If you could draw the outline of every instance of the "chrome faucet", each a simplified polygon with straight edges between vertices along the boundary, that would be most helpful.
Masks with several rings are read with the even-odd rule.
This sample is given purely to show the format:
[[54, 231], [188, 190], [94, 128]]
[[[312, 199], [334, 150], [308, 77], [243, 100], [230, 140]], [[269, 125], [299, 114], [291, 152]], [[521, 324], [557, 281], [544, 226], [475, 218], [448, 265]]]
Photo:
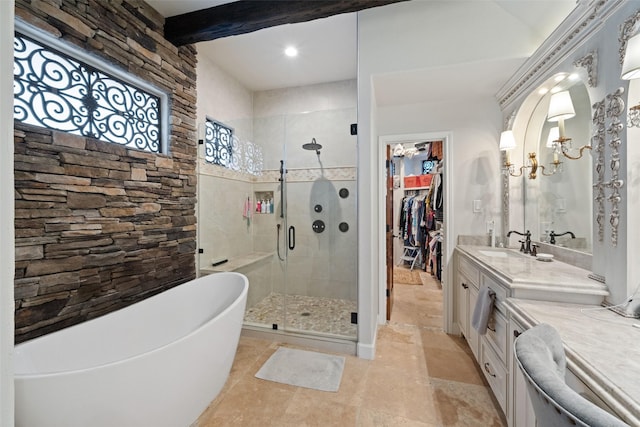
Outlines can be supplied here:
[[531, 234], [529, 230], [525, 230], [527, 231], [525, 233], [521, 233], [517, 231], [512, 230], [507, 233], [507, 237], [510, 237], [511, 234], [514, 233], [522, 236], [525, 237], [525, 240], [520, 240], [521, 246], [520, 251], [525, 253], [526, 254], [530, 254], [531, 252]]
[[550, 240], [549, 243], [551, 244], [555, 244], [556, 242], [555, 237], [559, 237], [568, 234], [570, 235], [572, 239], [575, 239], [575, 235], [573, 232], [569, 231], [565, 232], [566, 233], [557, 234], [552, 230], [549, 235], [550, 236]]

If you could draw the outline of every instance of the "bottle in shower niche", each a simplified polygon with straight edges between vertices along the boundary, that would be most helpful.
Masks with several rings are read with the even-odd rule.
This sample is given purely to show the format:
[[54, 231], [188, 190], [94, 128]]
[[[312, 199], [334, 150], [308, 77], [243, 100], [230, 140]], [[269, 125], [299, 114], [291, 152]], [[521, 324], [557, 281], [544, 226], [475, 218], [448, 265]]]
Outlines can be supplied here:
[[273, 199], [270, 199], [269, 204], [269, 213], [274, 213], [274, 210]]
[[261, 201], [259, 200], [257, 200], [256, 205], [256, 211], [257, 213], [261, 213], [261, 209], [262, 209], [261, 205]]

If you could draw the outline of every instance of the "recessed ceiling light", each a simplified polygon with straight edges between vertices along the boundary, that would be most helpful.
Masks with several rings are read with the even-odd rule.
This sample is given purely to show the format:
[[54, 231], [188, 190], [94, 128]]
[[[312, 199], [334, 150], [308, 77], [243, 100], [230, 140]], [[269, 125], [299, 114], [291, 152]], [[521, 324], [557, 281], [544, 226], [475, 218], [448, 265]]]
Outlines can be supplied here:
[[285, 50], [284, 52], [286, 56], [290, 57], [294, 57], [298, 55], [298, 49], [293, 46], [288, 46]]

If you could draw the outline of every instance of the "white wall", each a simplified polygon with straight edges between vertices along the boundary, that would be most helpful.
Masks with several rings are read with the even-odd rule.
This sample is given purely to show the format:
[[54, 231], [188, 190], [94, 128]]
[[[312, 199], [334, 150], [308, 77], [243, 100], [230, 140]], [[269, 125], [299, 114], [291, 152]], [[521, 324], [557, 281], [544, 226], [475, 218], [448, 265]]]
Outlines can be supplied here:
[[252, 140], [253, 136], [252, 120], [253, 116], [253, 93], [246, 88], [242, 84], [222, 70], [207, 58], [202, 55], [198, 55], [197, 74], [197, 124], [204, 123], [207, 117], [214, 119], [234, 128], [235, 134], [243, 140]]
[[3, 208], [0, 212], [0, 242], [4, 242], [0, 262], [0, 426], [14, 426], [13, 346], [14, 342], [14, 283], [15, 259], [14, 238], [13, 142], [13, 46], [14, 24], [14, 0], [0, 1], [0, 57], [5, 58], [0, 63], [0, 128], [2, 132], [0, 139], [0, 168], [1, 180], [3, 184], [0, 188], [0, 204]]

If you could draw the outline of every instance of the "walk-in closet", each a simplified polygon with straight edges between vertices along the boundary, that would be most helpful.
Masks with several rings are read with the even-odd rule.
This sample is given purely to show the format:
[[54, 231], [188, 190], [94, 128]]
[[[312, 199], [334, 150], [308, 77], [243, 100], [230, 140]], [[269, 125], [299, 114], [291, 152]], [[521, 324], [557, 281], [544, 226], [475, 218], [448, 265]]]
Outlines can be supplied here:
[[427, 272], [439, 281], [442, 277], [442, 251], [444, 231], [443, 190], [443, 140], [397, 144], [392, 147], [392, 159], [394, 214], [394, 266]]

